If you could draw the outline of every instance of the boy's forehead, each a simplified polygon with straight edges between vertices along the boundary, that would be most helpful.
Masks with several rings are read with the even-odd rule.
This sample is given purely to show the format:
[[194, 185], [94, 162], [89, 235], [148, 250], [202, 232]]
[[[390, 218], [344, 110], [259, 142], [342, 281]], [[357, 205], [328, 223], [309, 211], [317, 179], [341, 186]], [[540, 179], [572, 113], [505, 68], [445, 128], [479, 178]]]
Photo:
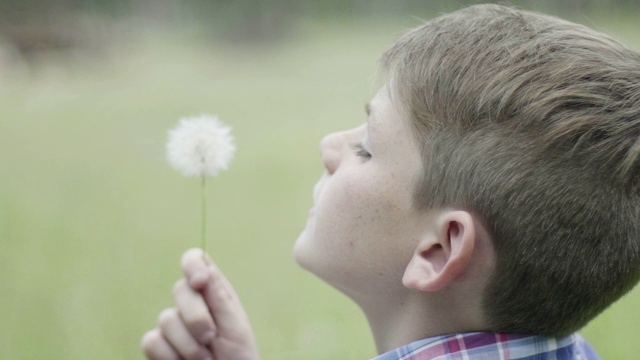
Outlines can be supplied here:
[[389, 95], [388, 88], [385, 86], [379, 90], [375, 96], [370, 101], [365, 104], [365, 109], [367, 116], [366, 126], [367, 128], [367, 133], [375, 138], [379, 136], [384, 136], [388, 131], [392, 133], [405, 126], [404, 121], [402, 121], [402, 113], [397, 110]]
[[367, 115], [369, 119], [375, 120], [376, 115], [383, 110], [384, 104], [387, 96], [385, 88], [387, 87], [383, 87], [375, 94], [371, 100], [365, 104], [365, 110]]
[[390, 95], [388, 86], [384, 86], [376, 93], [370, 101], [365, 104], [365, 110], [369, 123], [374, 126], [385, 117], [395, 114], [400, 115], [397, 110], [398, 110], [396, 104], [392, 100]]
[[365, 104], [365, 111], [367, 116], [366, 121], [367, 132], [370, 133], [373, 128], [375, 133], [375, 128], [377, 128], [376, 111], [377, 110], [376, 106], [371, 103], [375, 100], [371, 100]]
[[375, 105], [371, 105], [373, 100], [368, 102], [365, 105], [365, 109], [367, 116], [366, 121], [367, 131], [370, 133], [372, 129], [377, 127], [376, 124], [376, 109]]

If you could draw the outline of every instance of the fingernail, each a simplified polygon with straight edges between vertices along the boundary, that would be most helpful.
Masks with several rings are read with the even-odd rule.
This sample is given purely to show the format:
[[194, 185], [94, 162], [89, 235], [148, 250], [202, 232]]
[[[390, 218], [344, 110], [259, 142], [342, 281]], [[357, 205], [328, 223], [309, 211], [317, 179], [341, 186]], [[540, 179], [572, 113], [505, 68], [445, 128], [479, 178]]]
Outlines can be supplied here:
[[215, 332], [212, 330], [210, 330], [206, 332], [200, 337], [200, 343], [204, 345], [207, 345], [211, 343], [215, 337]]

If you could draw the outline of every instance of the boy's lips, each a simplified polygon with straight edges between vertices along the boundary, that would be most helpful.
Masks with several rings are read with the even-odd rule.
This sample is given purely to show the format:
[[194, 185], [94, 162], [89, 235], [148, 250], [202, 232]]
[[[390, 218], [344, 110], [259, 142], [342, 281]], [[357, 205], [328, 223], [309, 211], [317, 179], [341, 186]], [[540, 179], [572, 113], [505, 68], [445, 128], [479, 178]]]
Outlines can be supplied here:
[[313, 203], [315, 206], [318, 202], [319, 196], [321, 192], [321, 181], [319, 181], [314, 187], [312, 197], [313, 195]]
[[326, 172], [325, 172], [315, 185], [312, 193], [314, 206], [315, 205], [319, 204], [318, 203], [319, 198], [327, 178]]
[[315, 206], [317, 206], [320, 194], [322, 191], [323, 186], [322, 185], [323, 182], [321, 178], [316, 184], [313, 189], [312, 195], [313, 199], [313, 205], [310, 209], [308, 215], [308, 217], [313, 217], [313, 216], [315, 212]]
[[315, 213], [315, 208], [318, 204], [319, 202], [320, 196], [324, 188], [325, 183], [328, 179], [327, 173], [325, 172], [314, 186], [312, 193], [312, 195], [313, 205], [309, 211], [308, 216], [309, 217], [313, 217]]

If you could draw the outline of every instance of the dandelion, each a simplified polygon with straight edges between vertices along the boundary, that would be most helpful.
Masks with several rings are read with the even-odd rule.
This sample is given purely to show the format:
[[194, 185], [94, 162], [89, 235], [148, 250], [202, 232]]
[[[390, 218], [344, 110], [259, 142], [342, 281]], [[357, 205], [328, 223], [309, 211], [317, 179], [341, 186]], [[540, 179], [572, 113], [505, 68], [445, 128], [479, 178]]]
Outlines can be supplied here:
[[202, 115], [201, 116], [181, 119], [177, 127], [169, 131], [169, 137], [167, 145], [167, 157], [170, 165], [186, 176], [199, 176], [201, 180], [201, 246], [204, 254], [206, 242], [206, 176], [215, 176], [222, 170], [226, 170], [235, 152], [234, 139], [231, 134], [231, 128], [225, 125], [216, 116]]

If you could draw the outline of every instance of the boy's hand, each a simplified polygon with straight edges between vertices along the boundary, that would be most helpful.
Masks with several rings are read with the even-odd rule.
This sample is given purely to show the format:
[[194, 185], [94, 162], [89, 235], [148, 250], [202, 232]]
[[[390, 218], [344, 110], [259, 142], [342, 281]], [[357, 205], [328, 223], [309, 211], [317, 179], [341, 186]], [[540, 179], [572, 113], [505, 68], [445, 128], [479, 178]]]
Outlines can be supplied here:
[[176, 307], [163, 310], [160, 314], [157, 328], [146, 333], [142, 340], [142, 348], [147, 357], [153, 360], [176, 359], [199, 360], [209, 359], [222, 360], [230, 359], [247, 360], [259, 359], [256, 343], [246, 314], [236, 294], [231, 285], [211, 259], [206, 254], [204, 260], [200, 249], [190, 249], [182, 256], [182, 267], [185, 277], [176, 283], [173, 290], [173, 295]]

